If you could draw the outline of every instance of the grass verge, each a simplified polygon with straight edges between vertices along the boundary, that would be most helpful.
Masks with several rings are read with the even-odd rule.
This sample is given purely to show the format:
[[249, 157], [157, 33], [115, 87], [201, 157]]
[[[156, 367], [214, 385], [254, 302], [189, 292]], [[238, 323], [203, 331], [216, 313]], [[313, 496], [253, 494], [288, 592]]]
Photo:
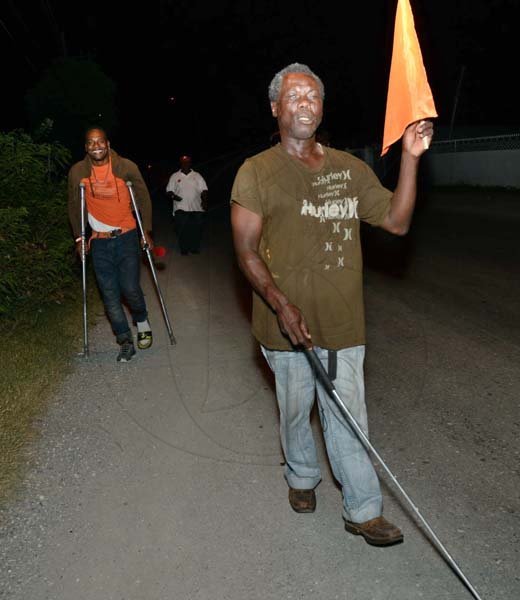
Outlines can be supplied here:
[[[7, 331], [7, 326], [0, 330], [4, 341], [0, 346], [0, 363], [2, 371], [2, 381], [0, 407], [0, 506], [12, 498], [18, 489], [30, 465], [27, 453], [28, 445], [38, 436], [38, 420], [43, 418], [54, 393], [71, 369], [75, 355], [83, 350], [83, 319], [81, 286], [70, 291], [67, 301], [45, 305], [35, 313], [23, 317]], [[93, 324], [101, 303], [92, 276], [88, 288], [89, 323]]]

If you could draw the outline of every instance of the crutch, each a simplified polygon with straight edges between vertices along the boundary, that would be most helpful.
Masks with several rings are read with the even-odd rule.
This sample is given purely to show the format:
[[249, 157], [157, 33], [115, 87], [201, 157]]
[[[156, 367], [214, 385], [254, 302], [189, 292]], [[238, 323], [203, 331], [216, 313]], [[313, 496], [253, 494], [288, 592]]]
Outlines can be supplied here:
[[86, 262], [86, 235], [85, 212], [85, 184], [81, 182], [79, 185], [80, 191], [81, 228], [81, 252], [82, 274], [83, 300], [83, 332], [84, 336], [83, 355], [86, 359], [89, 357], [88, 327], [87, 316], [87, 285]]
[[435, 545], [448, 563], [467, 587], [476, 600], [482, 600], [477, 592], [426, 521], [391, 471], [384, 462], [336, 391], [335, 387], [323, 365], [313, 348], [309, 348], [304, 350], [312, 366], [326, 391], [333, 399], [351, 427], [357, 435], [367, 450], [371, 452], [403, 496], [431, 537]]
[[161, 291], [149, 245], [147, 241], [133, 190], [133, 183], [127, 179], [126, 184], [128, 188], [139, 229], [142, 240], [143, 248], [147, 256], [158, 296], [160, 301], [161, 308], [170, 340], [171, 345], [175, 345], [176, 342], [169, 319], [165, 303]]

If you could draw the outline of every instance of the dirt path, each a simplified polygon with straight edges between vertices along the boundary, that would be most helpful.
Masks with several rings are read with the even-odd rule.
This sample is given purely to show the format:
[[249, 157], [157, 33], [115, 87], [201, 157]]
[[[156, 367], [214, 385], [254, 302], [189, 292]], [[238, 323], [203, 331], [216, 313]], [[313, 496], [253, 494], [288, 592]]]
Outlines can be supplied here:
[[[288, 507], [278, 435], [278, 422], [271, 378], [249, 333], [249, 290], [235, 267], [226, 209], [213, 210], [200, 256], [179, 256], [167, 210], [157, 206], [157, 242], [167, 246], [166, 267], [159, 275], [178, 345], [170, 346], [148, 274], [142, 273], [155, 334], [154, 346], [124, 366], [115, 362], [116, 349], [104, 317], [91, 332], [91, 360], [78, 359], [41, 425], [41, 437], [32, 450], [34, 463], [19, 500], [3, 514], [0, 551], [0, 597], [12, 600], [283, 600], [287, 599], [412, 600], [464, 600], [471, 596], [427, 539], [395, 492], [384, 483], [385, 513], [405, 530], [405, 544], [388, 549], [373, 548], [342, 530], [340, 494], [329, 471], [316, 421], [324, 479], [317, 489], [318, 507], [313, 515], [297, 515]], [[397, 241], [366, 232], [367, 396], [372, 442], [483, 598], [509, 600], [520, 596], [518, 565], [520, 381], [520, 282], [517, 274], [520, 201], [500, 199], [503, 218], [489, 209], [473, 212], [444, 197], [419, 208], [410, 238]]]

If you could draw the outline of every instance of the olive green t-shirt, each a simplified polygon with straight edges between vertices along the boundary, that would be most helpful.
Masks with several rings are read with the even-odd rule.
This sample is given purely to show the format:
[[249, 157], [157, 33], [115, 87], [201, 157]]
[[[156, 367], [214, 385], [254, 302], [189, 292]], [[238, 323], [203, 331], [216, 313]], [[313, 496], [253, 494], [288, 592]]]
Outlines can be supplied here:
[[[367, 164], [346, 152], [324, 147], [325, 159], [323, 168], [313, 171], [291, 156], [279, 144], [246, 160], [239, 169], [232, 188], [231, 200], [262, 217], [263, 223], [259, 252], [277, 285], [292, 303], [302, 311], [314, 344], [329, 349], [339, 349], [365, 343], [365, 325], [362, 282], [362, 257], [360, 241], [360, 219], [376, 226], [381, 224], [389, 210], [392, 192], [383, 187], [374, 173]], [[256, 339], [268, 349], [293, 350], [289, 339], [280, 331], [276, 315], [259, 294], [253, 292], [252, 332]]]

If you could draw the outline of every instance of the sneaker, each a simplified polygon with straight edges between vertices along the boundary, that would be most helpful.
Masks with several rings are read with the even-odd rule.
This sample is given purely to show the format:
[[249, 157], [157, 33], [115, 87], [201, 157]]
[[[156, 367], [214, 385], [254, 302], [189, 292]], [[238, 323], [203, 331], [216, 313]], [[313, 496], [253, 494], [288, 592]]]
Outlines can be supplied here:
[[135, 347], [134, 346], [133, 341], [126, 340], [121, 343], [119, 353], [117, 357], [117, 362], [129, 362], [136, 353]]
[[145, 331], [143, 332], [138, 332], [137, 339], [138, 340], [137, 344], [139, 349], [144, 350], [142, 349], [147, 349], [151, 347], [153, 340], [153, 336], [151, 331]]

